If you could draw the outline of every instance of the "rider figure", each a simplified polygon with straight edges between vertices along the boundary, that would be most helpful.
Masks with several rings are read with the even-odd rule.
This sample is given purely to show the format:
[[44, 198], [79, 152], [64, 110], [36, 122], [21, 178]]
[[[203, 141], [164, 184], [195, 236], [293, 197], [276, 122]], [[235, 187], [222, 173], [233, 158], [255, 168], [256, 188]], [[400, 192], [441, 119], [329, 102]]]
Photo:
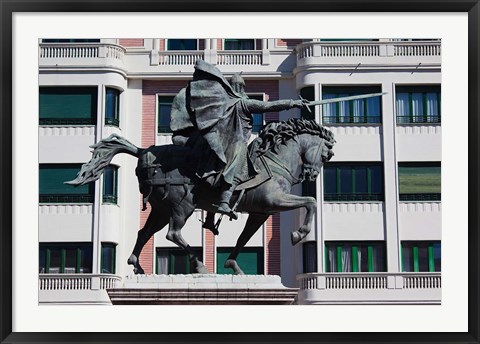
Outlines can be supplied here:
[[197, 171], [198, 176], [215, 187], [222, 187], [222, 192], [218, 208], [218, 212], [236, 219], [237, 217], [230, 207], [230, 199], [237, 185], [249, 179], [255, 175], [255, 170], [248, 156], [247, 146], [251, 133], [253, 119], [251, 114], [256, 113], [276, 112], [296, 107], [301, 108], [305, 106], [305, 101], [297, 100], [261, 101], [248, 98], [245, 92], [245, 82], [239, 74], [233, 75], [229, 83], [218, 69], [202, 60], [197, 60], [193, 79], [186, 88], [182, 90], [174, 100], [172, 107], [172, 119], [171, 126], [173, 133], [173, 140], [175, 144], [188, 144], [188, 140], [198, 144], [192, 133], [192, 128], [196, 129], [196, 135], [200, 134], [207, 143], [207, 154], [210, 158], [201, 159], [201, 164]]

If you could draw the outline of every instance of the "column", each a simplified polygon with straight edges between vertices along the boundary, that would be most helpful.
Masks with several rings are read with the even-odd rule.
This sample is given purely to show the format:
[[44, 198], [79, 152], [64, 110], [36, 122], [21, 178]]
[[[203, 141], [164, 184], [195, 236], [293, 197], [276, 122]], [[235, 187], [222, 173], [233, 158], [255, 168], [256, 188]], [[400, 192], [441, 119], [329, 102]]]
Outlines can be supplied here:
[[398, 221], [398, 172], [396, 154], [396, 133], [395, 114], [394, 109], [395, 105], [394, 100], [394, 83], [382, 83], [382, 90], [389, 93], [382, 97], [382, 111], [383, 115], [382, 119], [383, 127], [383, 131], [382, 140], [384, 156], [384, 181], [393, 181], [385, 184], [385, 199], [384, 203], [385, 207], [384, 212], [386, 229], [385, 234], [387, 257], [387, 272], [400, 272], [400, 255], [399, 244]]

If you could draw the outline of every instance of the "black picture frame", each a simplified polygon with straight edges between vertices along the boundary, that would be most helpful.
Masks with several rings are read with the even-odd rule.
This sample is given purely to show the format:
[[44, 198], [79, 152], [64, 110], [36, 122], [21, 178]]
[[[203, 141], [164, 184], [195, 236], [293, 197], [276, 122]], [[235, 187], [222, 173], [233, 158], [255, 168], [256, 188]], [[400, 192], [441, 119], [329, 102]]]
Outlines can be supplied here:
[[[165, 1], [145, 0], [134, 1], [126, 0], [117, 1], [103, 0], [72, 1], [46, 0], [0, 0], [0, 18], [2, 29], [0, 47], [0, 76], [1, 80], [0, 99], [1, 109], [0, 118], [1, 144], [0, 197], [1, 201], [0, 214], [1, 223], [0, 240], [1, 265], [0, 272], [0, 343], [56, 343], [61, 342], [90, 343], [188, 343], [206, 342], [260, 343], [353, 342], [420, 343], [479, 343], [479, 280], [480, 276], [479, 263], [479, 187], [479, 97], [480, 93], [479, 82], [479, 31], [480, 4], [478, 0], [457, 1], [453, 0], [393, 0], [368, 0], [364, 1], [344, 0], [277, 0], [239, 1], [207, 0], [195, 1], [169, 0]], [[12, 211], [12, 197], [21, 197], [12, 193], [12, 79], [12, 17], [15, 12], [182, 12], [252, 12], [271, 12], [273, 7], [278, 12], [468, 12], [468, 66], [469, 70], [468, 93], [468, 177], [469, 242], [468, 287], [468, 333], [319, 333], [305, 332], [273, 333], [105, 333], [26, 333], [12, 332], [12, 238], [13, 234]], [[292, 326], [301, 331], [301, 319], [292, 319]], [[239, 314], [238, 322], [240, 327], [242, 314]], [[159, 314], [159, 322], [163, 316], [169, 314]]]

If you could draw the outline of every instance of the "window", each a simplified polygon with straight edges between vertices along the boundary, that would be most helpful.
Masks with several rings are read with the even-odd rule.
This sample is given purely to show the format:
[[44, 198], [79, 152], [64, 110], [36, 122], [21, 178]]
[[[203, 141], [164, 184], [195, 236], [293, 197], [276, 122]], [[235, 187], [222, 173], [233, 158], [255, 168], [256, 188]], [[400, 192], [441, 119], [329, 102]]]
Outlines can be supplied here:
[[39, 119], [40, 125], [92, 125], [96, 124], [97, 114], [97, 87], [40, 87], [39, 104]]
[[[264, 124], [264, 118], [263, 113], [252, 113], [252, 132], [254, 133], [258, 133], [262, 128]], [[265, 100], [264, 99], [263, 93], [262, 95], [254, 94], [248, 94], [248, 98], [261, 101]]]
[[399, 163], [399, 201], [441, 201], [441, 168], [440, 163]]
[[41, 243], [39, 246], [39, 273], [92, 273], [92, 262], [93, 252], [91, 243]]
[[384, 197], [383, 182], [383, 176], [382, 165], [373, 163], [371, 164], [334, 163], [324, 166], [324, 201], [383, 201]]
[[[323, 105], [323, 114], [322, 118], [324, 124], [332, 124], [345, 123], [349, 124], [354, 123], [381, 123], [381, 97], [373, 97], [340, 102]], [[374, 93], [378, 93], [382, 91], [380, 86], [367, 86], [359, 87], [355, 86], [333, 87], [324, 86], [322, 90], [323, 100], [328, 99]]]
[[115, 274], [116, 263], [116, 244], [108, 243], [102, 243], [101, 250], [101, 273]]
[[104, 172], [103, 187], [103, 203], [117, 204], [118, 196], [117, 185], [118, 187], [118, 167], [110, 165], [105, 168]]
[[171, 110], [174, 96], [158, 96], [158, 133], [171, 133], [170, 125], [171, 117]]
[[106, 88], [106, 93], [105, 116], [105, 124], [114, 126], [119, 127], [119, 123], [120, 101], [120, 91], [116, 89], [112, 88]]
[[326, 272], [382, 272], [386, 271], [386, 261], [385, 257], [386, 253], [384, 242], [326, 242], [325, 259], [326, 264], [325, 269]]
[[[240, 267], [244, 272], [246, 274], [256, 275], [259, 274], [264, 274], [264, 251], [263, 247], [245, 247], [242, 251], [237, 258], [237, 262]], [[224, 264], [233, 249], [234, 248], [217, 248], [217, 274], [233, 274], [233, 270], [229, 268], [224, 268]]]
[[303, 272], [306, 273], [317, 272], [317, 242], [315, 241], [311, 241], [309, 242], [305, 242], [303, 245]]
[[[305, 87], [300, 90], [300, 95], [301, 97], [310, 101], [314, 101], [315, 99], [314, 90], [314, 86], [307, 86], [309, 87]], [[302, 119], [310, 120], [314, 120], [315, 118], [315, 107], [310, 107], [310, 112], [307, 108], [303, 108], [299, 111]]]
[[437, 272], [441, 271], [441, 242], [437, 241], [429, 242], [425, 241], [421, 242], [403, 241], [401, 244], [402, 268], [402, 272]]
[[45, 43], [99, 43], [100, 41], [100, 39], [42, 39], [42, 42]]
[[307, 196], [316, 198], [316, 181], [312, 181], [306, 180], [302, 182], [302, 196]]
[[439, 86], [396, 86], [396, 108], [397, 122], [398, 124], [421, 123], [441, 123], [441, 87]]
[[[189, 257], [185, 254], [184, 250], [177, 248], [156, 248], [156, 274], [188, 274], [196, 272], [194, 263], [190, 262]], [[197, 257], [201, 258], [203, 254], [202, 248], [194, 248], [193, 246], [192, 250], [197, 256]]]
[[255, 48], [255, 40], [253, 39], [225, 39], [224, 42], [224, 50], [254, 50]]
[[81, 164], [40, 164], [39, 169], [39, 203], [93, 203], [94, 195], [94, 183], [88, 183], [88, 184], [76, 187], [63, 183], [72, 180], [76, 178], [77, 174], [80, 170]]
[[198, 40], [196, 39], [168, 39], [167, 44], [167, 50], [198, 50], [198, 43], [197, 45]]

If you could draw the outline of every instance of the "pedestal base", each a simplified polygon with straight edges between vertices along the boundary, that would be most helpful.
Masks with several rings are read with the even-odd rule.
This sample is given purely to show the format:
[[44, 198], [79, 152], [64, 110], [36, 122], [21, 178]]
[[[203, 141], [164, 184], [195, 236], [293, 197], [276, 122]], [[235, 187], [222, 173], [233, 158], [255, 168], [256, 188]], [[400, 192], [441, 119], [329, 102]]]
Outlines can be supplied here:
[[148, 304], [157, 305], [222, 305], [253, 305], [294, 304], [298, 292], [297, 288], [287, 288], [282, 285], [279, 276], [251, 275], [215, 275], [194, 274], [190, 275], [137, 275], [126, 278], [122, 287], [106, 290], [113, 305], [127, 304], [144, 305]]

